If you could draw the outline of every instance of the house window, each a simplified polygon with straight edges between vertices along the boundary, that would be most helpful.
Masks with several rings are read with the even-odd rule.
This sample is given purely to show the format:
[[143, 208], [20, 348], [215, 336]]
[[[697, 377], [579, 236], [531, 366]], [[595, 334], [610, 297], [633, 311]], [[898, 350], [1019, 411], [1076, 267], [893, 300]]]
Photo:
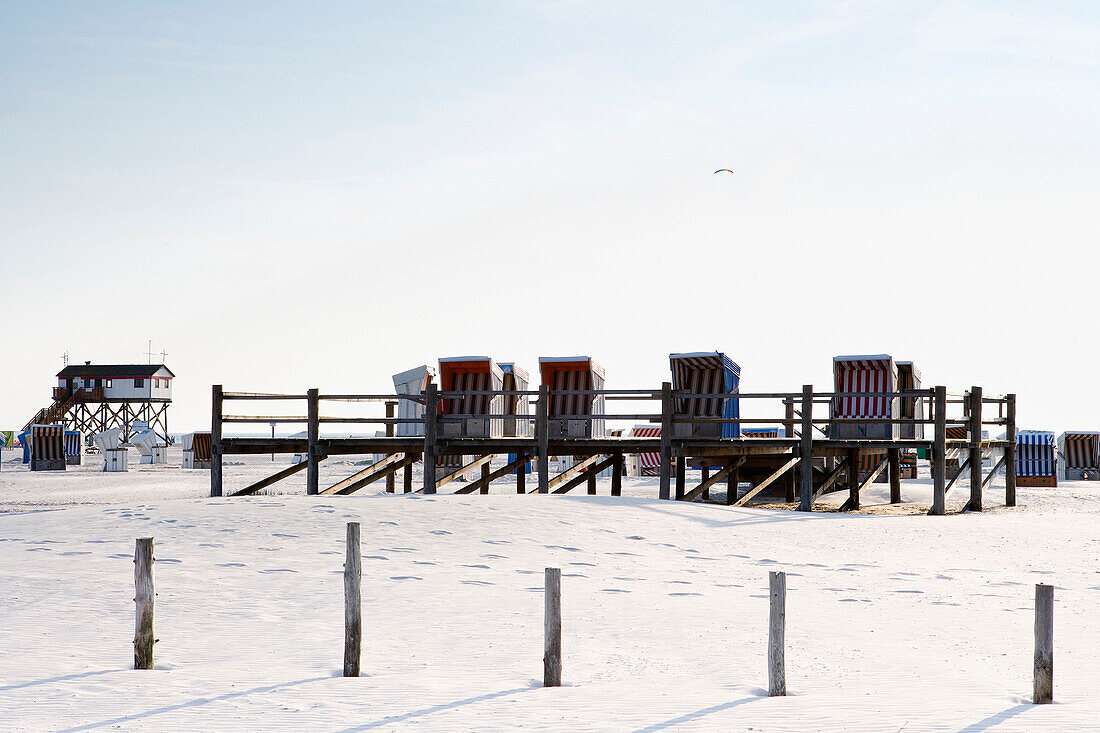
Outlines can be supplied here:
[[112, 388], [112, 380], [110, 379], [105, 379], [104, 382], [104, 387], [108, 389]]
[[144, 384], [144, 379], [142, 378], [135, 378], [134, 383], [134, 387], [137, 388], [143, 388]]
[[98, 388], [102, 386], [102, 380], [100, 379], [96, 379], [95, 382], [95, 387]]
[[84, 387], [88, 389], [92, 388], [92, 381], [90, 378], [86, 378], [82, 381], [84, 381]]

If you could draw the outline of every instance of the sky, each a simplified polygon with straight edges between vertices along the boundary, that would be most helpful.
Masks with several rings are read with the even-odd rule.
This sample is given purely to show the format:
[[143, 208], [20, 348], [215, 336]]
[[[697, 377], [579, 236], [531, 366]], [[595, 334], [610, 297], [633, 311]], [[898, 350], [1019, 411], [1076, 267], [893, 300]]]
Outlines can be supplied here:
[[669, 378], [668, 353], [721, 349], [741, 365], [744, 391], [829, 390], [833, 355], [882, 353], [917, 362], [927, 384], [1017, 394], [1021, 428], [1100, 429], [1097, 255], [1100, 182], [1100, 5], [1094, 2], [535, 2], [0, 2], [0, 298], [7, 306], [1, 343], [0, 428], [19, 428], [48, 400], [65, 352], [76, 363], [145, 363], [148, 342], [175, 373], [172, 431], [208, 428], [211, 384], [242, 391], [380, 392], [392, 390], [391, 374], [447, 355], [484, 354], [536, 370], [538, 356], [589, 354], [606, 368], [608, 388], [650, 388]]

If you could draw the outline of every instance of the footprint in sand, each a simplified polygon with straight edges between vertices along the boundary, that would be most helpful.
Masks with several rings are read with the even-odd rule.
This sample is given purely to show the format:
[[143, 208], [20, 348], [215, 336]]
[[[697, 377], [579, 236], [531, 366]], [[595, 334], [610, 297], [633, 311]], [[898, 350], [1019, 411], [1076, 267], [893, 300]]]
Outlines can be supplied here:
[[439, 563], [432, 561], [414, 561], [414, 564], [421, 565], [436, 565]]
[[716, 584], [716, 587], [727, 588], [741, 588], [745, 586], [737, 584]]
[[858, 602], [868, 603], [872, 602], [868, 599], [845, 598], [840, 600], [842, 602]]
[[344, 554], [344, 553], [336, 551], [319, 551], [318, 555], [319, 554], [324, 555], [337, 555]]
[[286, 538], [298, 538], [298, 535], [293, 534], [277, 533], [272, 533], [271, 537]]
[[483, 540], [484, 543], [497, 545], [504, 544], [512, 544], [512, 541], [502, 540]]
[[108, 557], [114, 559], [119, 559], [132, 558], [132, 555], [123, 553], [113, 554]]
[[218, 564], [218, 567], [247, 567], [246, 563], [233, 562], [229, 562], [231, 563], [226, 563]]
[[419, 551], [415, 548], [403, 547], [398, 547], [394, 548], [380, 548], [380, 551], [399, 552], [415, 552]]
[[434, 535], [451, 535], [452, 533], [448, 531], [444, 530], [433, 530], [429, 532]]
[[589, 576], [579, 573], [563, 573], [561, 577], [573, 577], [586, 578]]
[[258, 571], [265, 574], [284, 573], [297, 573], [298, 571], [290, 569], [265, 569], [265, 570]]
[[489, 569], [490, 566], [482, 564], [465, 564], [461, 566], [463, 567], [481, 569]]
[[701, 596], [701, 593], [693, 592], [677, 592], [673, 593], [667, 594], [671, 597], [686, 596]]
[[627, 589], [611, 588], [600, 589], [600, 592], [611, 593], [628, 593], [633, 592]]
[[389, 558], [385, 556], [375, 555], [367, 555], [362, 557], [363, 559], [386, 560]]
[[904, 590], [897, 590], [893, 591], [894, 593], [917, 594], [924, 594], [924, 591], [920, 590], [910, 589], [906, 589]]
[[462, 580], [461, 583], [463, 584], [483, 586], [487, 586], [496, 585], [493, 583], [488, 581], [470, 580]]
[[201, 543], [197, 546], [207, 548], [220, 548], [225, 546], [220, 543]]
[[560, 549], [572, 552], [581, 552], [580, 548], [564, 546], [552, 545], [546, 545], [545, 548], [550, 549]]
[[178, 564], [182, 563], [182, 560], [171, 558], [156, 558], [155, 561], [158, 564], [170, 563], [171, 564]]
[[398, 526], [398, 523], [393, 521], [384, 520], [380, 520], [378, 523], [383, 525]]
[[[48, 551], [53, 551], [52, 548], [42, 547], [33, 547], [31, 548], [27, 548], [27, 552]], [[128, 555], [124, 555], [121, 557], [129, 557]]]
[[627, 536], [626, 539], [631, 540], [643, 540], [646, 538], [643, 536], [633, 535], [631, 536]]
[[689, 581], [677, 580], [669, 580], [671, 581], [666, 581], [667, 583], [672, 584], [693, 584]]
[[61, 555], [65, 556], [88, 555], [92, 553], [88, 551], [68, 551], [60, 553]]
[[521, 574], [535, 574], [539, 571], [529, 570], [514, 570], [514, 572]]
[[415, 576], [391, 576], [390, 579], [399, 581], [408, 580], [416, 580], [418, 581], [423, 580], [421, 577]]
[[596, 567], [595, 563], [583, 562], [570, 562], [569, 565], [580, 566]]
[[478, 556], [487, 559], [506, 559], [508, 557], [495, 554], [486, 554]]

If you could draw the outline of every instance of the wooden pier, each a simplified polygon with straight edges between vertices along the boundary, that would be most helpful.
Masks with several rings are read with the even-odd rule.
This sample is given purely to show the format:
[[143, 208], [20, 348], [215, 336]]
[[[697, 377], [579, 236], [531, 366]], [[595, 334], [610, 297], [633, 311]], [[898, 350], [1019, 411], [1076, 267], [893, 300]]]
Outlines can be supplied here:
[[[891, 503], [901, 502], [899, 461], [902, 451], [927, 450], [932, 460], [934, 496], [929, 514], [945, 514], [947, 495], [962, 476], [970, 477], [970, 495], [964, 510], [981, 511], [983, 492], [1001, 468], [1005, 468], [1005, 505], [1015, 506], [1015, 395], [989, 397], [977, 386], [962, 394], [949, 395], [945, 387], [882, 393], [815, 392], [810, 384], [797, 393], [737, 393], [736, 399], [769, 401], [782, 412], [780, 418], [691, 418], [673, 413], [673, 399], [728, 399], [732, 396], [674, 392], [668, 381], [658, 390], [581, 390], [552, 392], [544, 385], [538, 391], [440, 392], [433, 383], [420, 395], [325, 395], [312, 388], [305, 394], [262, 394], [224, 391], [221, 385], [213, 386], [211, 496], [223, 496], [223, 456], [238, 454], [304, 454], [307, 459], [232, 493], [236, 496], [252, 494], [300, 471], [307, 471], [307, 494], [348, 494], [383, 478], [394, 492], [397, 472], [403, 472], [403, 490], [433, 494], [460, 476], [480, 472], [480, 476], [454, 493], [488, 492], [489, 484], [531, 461], [537, 466], [530, 479], [517, 472], [517, 492], [526, 493], [526, 480], [533, 480], [532, 493], [565, 493], [585, 484], [589, 494], [595, 494], [597, 473], [612, 470], [611, 495], [620, 495], [625, 454], [660, 453], [659, 497], [668, 500], [708, 500], [710, 490], [723, 483], [727, 486], [726, 504], [740, 506], [767, 496], [801, 511], [812, 511], [819, 495], [847, 488], [849, 496], [842, 510], [859, 509], [861, 492], [882, 473], [889, 473]], [[662, 426], [661, 437], [551, 438], [546, 407], [552, 395], [602, 396], [604, 403], [619, 401], [653, 404], [658, 411], [556, 417], [618, 421], [644, 421]], [[439, 423], [479, 416], [438, 413], [439, 400], [474, 395], [534, 397], [535, 415], [517, 417], [533, 422], [531, 437], [443, 438]], [[833, 400], [852, 396], [921, 401], [930, 407], [928, 418], [833, 418], [828, 408]], [[783, 424], [785, 438], [719, 438], [677, 437], [677, 423]], [[932, 439], [830, 439], [830, 426], [843, 423], [931, 425]], [[329, 456], [383, 454], [388, 457], [328, 487], [320, 487], [318, 465]], [[306, 437], [232, 437], [222, 434], [228, 424], [306, 424]], [[306, 403], [304, 414], [262, 415], [225, 414], [224, 403]], [[386, 417], [323, 416], [322, 404], [339, 403], [387, 403]], [[322, 424], [383, 424], [385, 436], [343, 438], [321, 437]], [[394, 418], [392, 406], [399, 400], [413, 400], [426, 406], [424, 418]], [[436, 465], [438, 456], [471, 456], [476, 462], [440, 476]], [[550, 456], [574, 456], [578, 465], [557, 476], [550, 476]], [[422, 423], [423, 437], [395, 437], [397, 423]], [[961, 455], [959, 472], [948, 482], [944, 464], [949, 451]], [[983, 440], [982, 426], [1002, 426], [1007, 434], [1004, 440]], [[702, 467], [701, 483], [687, 486], [687, 465]], [[947, 427], [966, 426], [967, 440], [948, 440]], [[413, 465], [418, 462], [424, 467], [421, 487], [413, 487]], [[492, 470], [491, 457], [512, 454], [508, 465]], [[875, 469], [861, 475], [860, 462], [871, 455]], [[990, 471], [982, 471], [983, 454], [994, 458]]]

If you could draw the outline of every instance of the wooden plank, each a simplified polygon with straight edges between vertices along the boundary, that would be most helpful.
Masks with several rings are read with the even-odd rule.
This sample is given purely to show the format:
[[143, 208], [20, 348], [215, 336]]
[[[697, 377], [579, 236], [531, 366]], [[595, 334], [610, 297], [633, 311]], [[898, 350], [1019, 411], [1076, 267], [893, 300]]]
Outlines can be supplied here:
[[558, 486], [564, 482], [569, 480], [582, 471], [605, 457], [604, 455], [596, 454], [589, 457], [580, 462], [575, 464], [548, 481], [548, 487], [551, 492]]
[[796, 457], [790, 459], [778, 469], [760, 483], [753, 487], [744, 495], [737, 499], [732, 506], [744, 506], [750, 500], [764, 490], [785, 473], [799, 463], [803, 459]]
[[232, 497], [251, 495], [266, 487], [303, 470], [308, 467], [308, 462], [304, 461], [285, 468], [229, 495]]
[[[551, 492], [554, 494], [564, 494], [588, 480], [589, 476], [585, 474], [580, 474], [556, 488]], [[588, 471], [597, 474], [614, 464], [615, 456], [603, 456], [603, 460], [588, 469]]]
[[413, 462], [406, 464], [403, 471], [403, 489], [404, 493], [411, 493], [413, 489]]
[[854, 510], [859, 508], [859, 495], [861, 488], [859, 481], [860, 450], [856, 448], [848, 450], [848, 484], [849, 496], [841, 508], [842, 511], [847, 510]]
[[[481, 481], [480, 494], [489, 494], [489, 484], [491, 483], [491, 479], [486, 478], [490, 475], [490, 462], [486, 462], [481, 467]], [[487, 457], [491, 459], [493, 454], [489, 454]]]
[[504, 476], [512, 471], [522, 467], [531, 459], [530, 454], [523, 454], [513, 461], [503, 467], [482, 476], [481, 478], [461, 488], [454, 492], [456, 494], [467, 494], [481, 490], [482, 486], [487, 486], [493, 481]]
[[801, 467], [801, 478], [799, 511], [812, 511], [813, 484], [812, 447], [812, 436], [813, 426], [812, 419], [813, 389], [812, 385], [804, 385], [802, 393], [802, 413], [800, 449]]
[[403, 454], [397, 453], [390, 455], [379, 461], [345, 478], [322, 491], [321, 494], [329, 494], [340, 493], [341, 490], [361, 479], [396, 463], [403, 459]]
[[741, 456], [730, 462], [716, 473], [703, 481], [695, 488], [686, 494], [682, 499], [686, 501], [693, 501], [702, 495], [714, 485], [729, 476], [731, 472], [737, 469], [746, 462], [747, 458], [745, 456]]
[[384, 466], [370, 467], [376, 469], [367, 473], [360, 473], [324, 490], [323, 494], [348, 495], [378, 480], [395, 473], [416, 460], [416, 456], [412, 454], [405, 454], [395, 462]]
[[457, 470], [440, 478], [436, 482], [436, 488], [437, 490], [469, 473], [490, 463], [492, 459], [493, 454], [481, 456], [472, 462], [461, 467]]
[[838, 461], [831, 472], [827, 475], [815, 490], [812, 499], [815, 501], [832, 487], [846, 471], [848, 466], [848, 458], [846, 457]]
[[612, 475], [611, 496], [621, 496], [622, 479], [624, 471], [624, 458], [622, 453], [617, 453]]
[[154, 669], [153, 647], [155, 642], [154, 627], [155, 589], [154, 584], [154, 545], [152, 537], [136, 539], [134, 569], [136, 614], [135, 621], [134, 654], [134, 669]]
[[686, 458], [682, 455], [678, 455], [675, 459], [675, 496], [676, 500], [683, 500], [685, 495], [686, 483]]
[[786, 696], [785, 673], [785, 607], [786, 585], [784, 572], [771, 571], [769, 575], [770, 599], [768, 659], [769, 696]]
[[362, 630], [361, 594], [361, 569], [360, 526], [359, 522], [348, 522], [346, 529], [346, 558], [344, 570], [345, 620], [345, 638], [343, 672], [344, 677], [360, 677]]
[[562, 632], [561, 609], [561, 568], [545, 568], [544, 593], [544, 687], [562, 686], [562, 655], [561, 646]]
[[[968, 475], [969, 469], [969, 457], [963, 459], [962, 463], [958, 466], [958, 471], [954, 477], [946, 484], [944, 491], [944, 496], [946, 499], [946, 495], [955, 484], [964, 474]], [[964, 507], [965, 512], [966, 507]]]
[[983, 480], [983, 489], [988, 487], [995, 477], [997, 473], [1002, 467], [1006, 465], [1006, 456], [1002, 455], [998, 462], [993, 467], [987, 476]]
[[1036, 584], [1035, 590], [1034, 651], [1033, 704], [1049, 704], [1053, 702], [1053, 612], [1054, 590], [1052, 585]]
[[[702, 482], [706, 482], [710, 475], [710, 467], [705, 464], [700, 469]], [[710, 499], [709, 487], [704, 490], [701, 496], [703, 501], [709, 501]]]

